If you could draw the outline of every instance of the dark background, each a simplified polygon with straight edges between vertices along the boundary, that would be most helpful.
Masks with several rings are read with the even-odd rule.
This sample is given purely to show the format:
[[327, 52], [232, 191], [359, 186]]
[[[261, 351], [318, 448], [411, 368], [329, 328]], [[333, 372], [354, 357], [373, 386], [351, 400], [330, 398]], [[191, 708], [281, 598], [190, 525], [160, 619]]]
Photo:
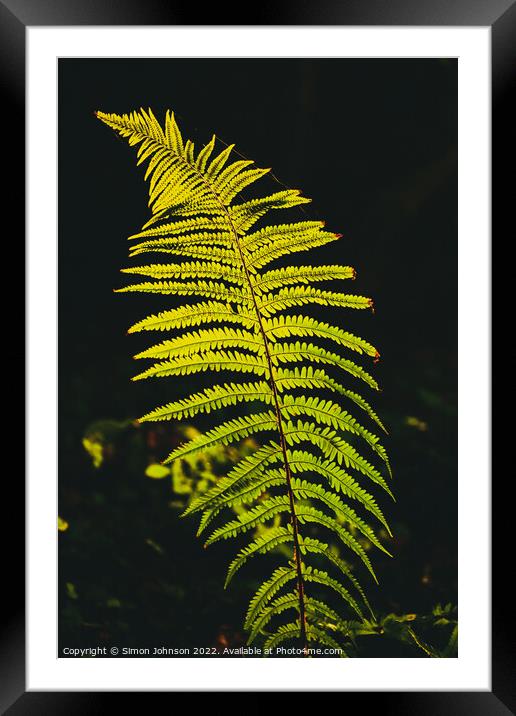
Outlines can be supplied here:
[[[235, 644], [252, 587], [242, 572], [229, 591], [222, 592], [224, 569], [235, 547], [215, 546], [205, 552], [195, 536], [195, 520], [179, 520], [168, 506], [170, 487], [167, 481], [152, 481], [144, 477], [145, 459], [138, 455], [129, 468], [123, 438], [113, 457], [95, 471], [81, 441], [91, 425], [102, 419], [128, 420], [188, 389], [178, 381], [129, 383], [135, 369], [131, 356], [149, 342], [126, 334], [127, 327], [146, 314], [164, 309], [163, 297], [113, 295], [112, 289], [125, 283], [118, 270], [128, 264], [126, 239], [148, 219], [147, 193], [132, 150], [94, 117], [94, 110], [121, 113], [150, 105], [161, 120], [167, 107], [174, 109], [183, 134], [202, 146], [214, 133], [261, 166], [271, 166], [278, 181], [314, 199], [295, 218], [320, 218], [344, 237], [338, 242], [298, 257], [299, 263], [341, 263], [353, 265], [359, 274], [351, 290], [375, 298], [376, 313], [339, 317], [339, 321], [378, 346], [383, 358], [374, 371], [384, 391], [371, 399], [391, 433], [384, 441], [393, 461], [396, 504], [380, 500], [394, 531], [393, 560], [374, 555], [381, 587], [367, 591], [378, 611], [428, 613], [436, 603], [457, 602], [457, 561], [456, 406], [457, 366], [457, 71], [456, 60], [125, 60], [60, 60], [59, 64], [59, 511], [70, 527], [60, 535], [60, 646], [130, 645], [211, 645], [224, 633]], [[263, 192], [282, 188], [272, 179], [262, 182]], [[413, 655], [388, 645], [386, 653], [397, 656]]]

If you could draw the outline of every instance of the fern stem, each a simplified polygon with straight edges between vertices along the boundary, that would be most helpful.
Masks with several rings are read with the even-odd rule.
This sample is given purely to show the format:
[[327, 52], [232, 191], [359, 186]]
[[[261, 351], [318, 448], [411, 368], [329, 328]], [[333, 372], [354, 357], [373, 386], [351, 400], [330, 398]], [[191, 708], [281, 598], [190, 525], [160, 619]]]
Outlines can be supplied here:
[[263, 341], [270, 379], [270, 385], [274, 402], [274, 406], [282, 454], [285, 470], [286, 481], [291, 513], [291, 522], [293, 530], [293, 554], [296, 568], [300, 621], [300, 640], [305, 656], [308, 656], [308, 647], [305, 600], [304, 583], [302, 571], [301, 555], [299, 537], [299, 524], [295, 509], [295, 500], [292, 485], [292, 476], [287, 453], [287, 446], [283, 426], [280, 404], [273, 372], [273, 366], [269, 346], [269, 340], [264, 328], [253, 285], [241, 246], [239, 241], [237, 232], [230, 215], [225, 206], [221, 203], [235, 240], [235, 244], [245, 273], [257, 317], [259, 328]]

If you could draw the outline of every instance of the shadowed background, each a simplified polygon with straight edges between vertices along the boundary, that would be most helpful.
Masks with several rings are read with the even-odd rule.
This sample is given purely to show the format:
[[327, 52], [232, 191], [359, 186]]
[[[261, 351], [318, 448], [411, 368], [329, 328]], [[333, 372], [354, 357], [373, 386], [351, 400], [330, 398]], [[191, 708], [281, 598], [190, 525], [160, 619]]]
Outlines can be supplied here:
[[[148, 220], [147, 190], [135, 165], [135, 151], [94, 117], [94, 110], [121, 113], [150, 105], [159, 119], [172, 107], [183, 133], [201, 147], [213, 133], [261, 166], [271, 166], [279, 183], [300, 189], [314, 201], [295, 212], [293, 219], [325, 219], [328, 228], [344, 235], [338, 243], [289, 257], [290, 263], [343, 263], [356, 267], [357, 279], [346, 291], [374, 297], [376, 313], [326, 310], [316, 314], [352, 330], [378, 346], [383, 358], [373, 371], [384, 391], [371, 399], [391, 433], [384, 441], [393, 462], [396, 503], [379, 498], [394, 531], [393, 560], [375, 554], [381, 588], [370, 585], [367, 592], [380, 612], [428, 613], [436, 603], [457, 602], [456, 476], [457, 286], [457, 71], [456, 60], [68, 60], [59, 61], [59, 509], [69, 528], [60, 534], [60, 646], [127, 645], [131, 646], [239, 644], [242, 614], [254, 587], [254, 572], [241, 572], [227, 592], [222, 591], [225, 567], [236, 546], [216, 544], [205, 553], [195, 535], [196, 520], [180, 520], [170, 506], [170, 481], [153, 481], [143, 475], [147, 462], [164, 456], [149, 438], [135, 440], [130, 428], [123, 430], [97, 470], [81, 443], [90, 426], [101, 420], [129, 422], [150, 408], [196, 389], [195, 379], [129, 383], [137, 367], [130, 357], [150, 342], [149, 336], [125, 336], [127, 327], [145, 315], [166, 308], [168, 297], [114, 295], [111, 290], [126, 283], [118, 269], [129, 265], [126, 238]], [[402, 645], [375, 641], [362, 655], [414, 656]], [[260, 181], [263, 193], [282, 188], [274, 179]], [[277, 224], [285, 219], [278, 211], [271, 218]]]

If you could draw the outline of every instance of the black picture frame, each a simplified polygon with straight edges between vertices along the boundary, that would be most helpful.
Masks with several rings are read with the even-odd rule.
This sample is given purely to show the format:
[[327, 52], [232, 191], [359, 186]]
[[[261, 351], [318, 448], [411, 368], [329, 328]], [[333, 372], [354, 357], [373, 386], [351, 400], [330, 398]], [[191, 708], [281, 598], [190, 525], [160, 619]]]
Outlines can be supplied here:
[[[511, 225], [509, 214], [515, 185], [506, 179], [514, 174], [515, 145], [514, 132], [515, 116], [510, 103], [516, 71], [516, 2], [512, 0], [417, 0], [413, 2], [406, 0], [321, 0], [317, 3], [255, 3], [246, 15], [232, 15], [233, 22], [228, 23], [220, 5], [203, 10], [203, 24], [282, 25], [333, 25], [490, 26], [492, 35], [492, 186], [493, 234], [502, 244], [502, 236]], [[4, 196], [9, 202], [8, 215], [16, 217], [11, 244], [23, 245], [21, 235], [24, 212], [24, 164], [22, 152], [25, 140], [25, 31], [28, 26], [125, 25], [197, 25], [198, 12], [189, 5], [161, 0], [126, 0], [116, 3], [73, 0], [0, 0], [0, 74], [3, 99], [1, 117], [4, 141], [14, 153], [9, 165], [9, 181]], [[384, 713], [420, 715], [501, 714], [516, 713], [516, 664], [514, 630], [509, 614], [511, 605], [505, 592], [507, 544], [505, 530], [510, 521], [511, 502], [507, 497], [504, 470], [499, 481], [493, 481], [492, 620], [492, 692], [386, 692], [346, 693], [346, 709], [356, 697]], [[11, 567], [4, 560], [3, 599], [0, 651], [0, 711], [15, 716], [22, 714], [83, 714], [106, 713], [124, 693], [25, 692], [24, 559], [23, 526], [24, 522], [24, 486], [17, 469], [17, 480], [9, 476], [9, 506], [0, 522], [4, 537], [4, 557], [9, 553]], [[500, 305], [508, 298], [509, 268], [507, 262], [491, 295]], [[493, 448], [509, 441], [510, 434], [499, 420]], [[504, 348], [492, 354], [493, 368], [503, 361], [507, 369], [507, 354]], [[147, 698], [131, 693], [131, 701]], [[174, 694], [160, 694], [168, 699]]]

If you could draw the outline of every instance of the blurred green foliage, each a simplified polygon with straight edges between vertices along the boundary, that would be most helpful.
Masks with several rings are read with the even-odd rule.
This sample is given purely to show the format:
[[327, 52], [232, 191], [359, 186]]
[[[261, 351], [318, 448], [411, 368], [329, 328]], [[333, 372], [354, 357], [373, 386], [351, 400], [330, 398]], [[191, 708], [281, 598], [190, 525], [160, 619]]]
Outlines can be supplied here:
[[[60, 642], [62, 646], [83, 646], [99, 642], [144, 646], [148, 645], [236, 647], [246, 643], [239, 626], [249, 590], [256, 583], [252, 571], [234, 583], [239, 585], [225, 593], [220, 580], [222, 555], [202, 561], [190, 522], [180, 520], [180, 512], [199, 494], [205, 491], [242, 456], [256, 449], [257, 445], [253, 439], [243, 440], [237, 448], [217, 446], [202, 454], [175, 461], [169, 466], [163, 466], [155, 459], [164, 449], [194, 437], [199, 431], [191, 425], [176, 424], [166, 429], [130, 421], [101, 420], [93, 423], [85, 431], [82, 442], [86, 459], [85, 472], [90, 482], [89, 489], [76, 497], [88, 507], [69, 524], [59, 517], [62, 589]], [[457, 610], [452, 604], [437, 605], [427, 614], [383, 612], [362, 621], [343, 621], [325, 626], [341, 634], [347, 655], [357, 657], [385, 655], [391, 656], [452, 657], [457, 655]], [[104, 578], [98, 583], [98, 575], [106, 568], [104, 551], [121, 527], [130, 543], [130, 554], [110, 555], [115, 562], [115, 579]], [[83, 563], [77, 571], [77, 579], [69, 574], [73, 553], [83, 562], [93, 557], [94, 579], [88, 578]], [[143, 614], [142, 592], [151, 594], [151, 613]], [[118, 487], [118, 508], [111, 503], [112, 479]], [[406, 419], [405, 425], [420, 430], [412, 420]], [[289, 548], [283, 545], [277, 549], [285, 553]], [[338, 544], [331, 544], [332, 549], [338, 553]], [[261, 524], [256, 531], [269, 529]], [[134, 618], [141, 623], [135, 630]], [[119, 484], [125, 474], [126, 484]], [[370, 547], [365, 539], [362, 546]]]

